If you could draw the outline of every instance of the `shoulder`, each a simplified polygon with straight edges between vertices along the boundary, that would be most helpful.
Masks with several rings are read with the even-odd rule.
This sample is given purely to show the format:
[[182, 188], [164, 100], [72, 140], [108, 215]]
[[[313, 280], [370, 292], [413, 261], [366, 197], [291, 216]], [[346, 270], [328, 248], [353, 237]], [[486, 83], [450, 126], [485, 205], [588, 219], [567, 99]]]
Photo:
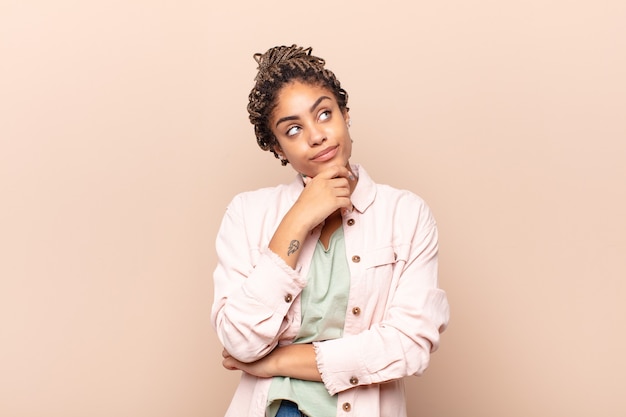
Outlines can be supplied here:
[[280, 199], [286, 193], [287, 187], [282, 184], [274, 187], [270, 187], [260, 188], [256, 190], [246, 191], [236, 194], [228, 205], [229, 208], [234, 207], [258, 207], [268, 205], [275, 201], [276, 199]]
[[415, 221], [422, 224], [431, 223], [435, 223], [430, 209], [428, 205], [422, 197], [412, 191], [395, 187], [387, 184], [375, 182], [361, 165], [354, 164], [353, 168], [359, 172], [359, 187], [355, 205], [363, 211], [371, 211], [373, 215], [377, 218], [402, 220], [406, 222]]
[[235, 195], [227, 206], [227, 211], [234, 211], [242, 213], [253, 212], [259, 213], [269, 210], [276, 210], [286, 204], [293, 201], [298, 195], [297, 184], [292, 183], [290, 184], [282, 184], [271, 187], [267, 187], [249, 191], [242, 192]]
[[277, 197], [281, 195], [284, 189], [284, 185], [279, 185], [272, 187], [267, 187], [254, 190], [246, 191], [237, 194], [232, 198], [231, 204], [251, 203], [267, 201], [268, 199], [272, 199]]
[[284, 207], [287, 207], [288, 203], [289, 188], [285, 185], [280, 185], [275, 187], [270, 187], [247, 191], [236, 194], [228, 204], [222, 219], [221, 228], [227, 233], [234, 233], [234, 231], [245, 232], [246, 235], [259, 236], [263, 233], [264, 228], [274, 225], [281, 214], [285, 211]]
[[379, 186], [380, 200], [392, 202], [390, 206], [386, 207], [387, 212], [393, 213], [394, 225], [402, 229], [406, 232], [410, 230], [423, 231], [429, 231], [436, 228], [436, 222], [433, 214], [429, 206], [423, 198], [409, 190], [403, 189], [399, 189], [386, 185]]
[[406, 189], [399, 189], [386, 184], [377, 184], [376, 187], [377, 191], [376, 204], [384, 206], [387, 209], [399, 214], [408, 213], [418, 214], [422, 217], [428, 218], [432, 218], [432, 213], [430, 208], [426, 202], [422, 197], [411, 191]]
[[427, 206], [427, 205], [423, 198], [414, 192], [407, 189], [403, 189], [397, 188], [387, 184], [376, 184], [377, 192], [378, 196], [385, 199], [390, 198], [395, 201], [401, 202], [402, 204], [406, 204], [420, 206]]

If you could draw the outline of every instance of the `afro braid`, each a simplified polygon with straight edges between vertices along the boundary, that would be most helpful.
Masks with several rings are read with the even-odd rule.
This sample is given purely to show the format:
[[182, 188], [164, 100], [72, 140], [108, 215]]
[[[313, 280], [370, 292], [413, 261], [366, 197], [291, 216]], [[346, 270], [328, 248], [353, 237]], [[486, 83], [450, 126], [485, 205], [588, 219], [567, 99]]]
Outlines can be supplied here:
[[[334, 95], [341, 110], [347, 110], [348, 94], [341, 86], [334, 73], [324, 67], [325, 61], [321, 58], [311, 55], [312, 47], [304, 48], [293, 45], [273, 47], [263, 54], [259, 53], [254, 54], [254, 58], [258, 65], [258, 72], [255, 78], [255, 85], [249, 95], [249, 102], [247, 108], [249, 115], [249, 119], [254, 126], [257, 143], [263, 150], [272, 152], [276, 158], [280, 158], [274, 149], [278, 143], [270, 128], [269, 121], [272, 112], [276, 105], [277, 94], [284, 85], [293, 81], [299, 81], [328, 88]], [[281, 160], [283, 166], [287, 164], [288, 160]]]

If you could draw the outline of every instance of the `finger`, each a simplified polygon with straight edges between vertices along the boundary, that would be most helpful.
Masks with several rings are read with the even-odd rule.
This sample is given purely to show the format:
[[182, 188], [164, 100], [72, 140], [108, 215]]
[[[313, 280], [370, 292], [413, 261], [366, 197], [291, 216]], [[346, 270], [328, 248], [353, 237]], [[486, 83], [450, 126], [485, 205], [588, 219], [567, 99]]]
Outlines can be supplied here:
[[335, 178], [339, 178], [354, 179], [354, 177], [351, 172], [344, 166], [331, 166], [326, 169], [318, 174], [318, 177], [329, 179]]
[[339, 175], [340, 177], [345, 178], [350, 181], [354, 181], [357, 179], [356, 178], [352, 172], [352, 171], [345, 167], [339, 167]]
[[350, 197], [351, 193], [349, 186], [345, 185], [338, 185], [334, 187], [334, 195], [337, 197]]
[[337, 177], [330, 180], [329, 180], [333, 187], [338, 188], [344, 188], [349, 189], [350, 187], [349, 180], [343, 177]]
[[227, 358], [231, 356], [226, 349], [223, 349], [222, 354], [223, 358]]
[[228, 370], [237, 370], [236, 361], [230, 357], [227, 358], [222, 361], [222, 363], [223, 367]]

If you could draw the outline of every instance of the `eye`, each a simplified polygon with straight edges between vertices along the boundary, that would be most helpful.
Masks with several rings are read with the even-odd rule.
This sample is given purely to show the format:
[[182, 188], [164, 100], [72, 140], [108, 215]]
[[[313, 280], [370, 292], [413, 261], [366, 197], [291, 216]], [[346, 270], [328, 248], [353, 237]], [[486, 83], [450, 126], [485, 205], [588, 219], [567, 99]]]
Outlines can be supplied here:
[[322, 112], [321, 112], [319, 116], [319, 120], [322, 121], [328, 120], [331, 116], [331, 112], [330, 110], [326, 110]]
[[287, 136], [293, 136], [297, 134], [300, 130], [300, 127], [298, 126], [293, 126], [289, 128], [286, 133]]

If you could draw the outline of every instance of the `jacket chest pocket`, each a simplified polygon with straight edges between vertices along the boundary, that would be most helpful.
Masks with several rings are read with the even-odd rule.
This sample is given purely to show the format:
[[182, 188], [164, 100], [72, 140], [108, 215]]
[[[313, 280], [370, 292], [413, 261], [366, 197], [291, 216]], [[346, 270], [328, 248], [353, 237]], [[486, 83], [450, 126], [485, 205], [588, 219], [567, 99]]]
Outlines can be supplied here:
[[369, 291], [374, 293], [387, 292], [393, 280], [398, 262], [398, 254], [392, 245], [375, 249], [365, 253], [363, 257], [363, 271], [366, 285]]
[[363, 257], [363, 270], [368, 287], [372, 286], [371, 290], [378, 292], [383, 290], [380, 286], [385, 286], [385, 293], [392, 286], [394, 281], [398, 278], [407, 260], [408, 248], [403, 245], [394, 246], [390, 245], [383, 247], [377, 248], [367, 252]]
[[382, 267], [392, 265], [396, 263], [397, 259], [397, 254], [393, 246], [385, 246], [387, 247], [378, 248], [366, 253], [363, 260], [364, 264], [364, 268], [367, 270], [374, 268]]

